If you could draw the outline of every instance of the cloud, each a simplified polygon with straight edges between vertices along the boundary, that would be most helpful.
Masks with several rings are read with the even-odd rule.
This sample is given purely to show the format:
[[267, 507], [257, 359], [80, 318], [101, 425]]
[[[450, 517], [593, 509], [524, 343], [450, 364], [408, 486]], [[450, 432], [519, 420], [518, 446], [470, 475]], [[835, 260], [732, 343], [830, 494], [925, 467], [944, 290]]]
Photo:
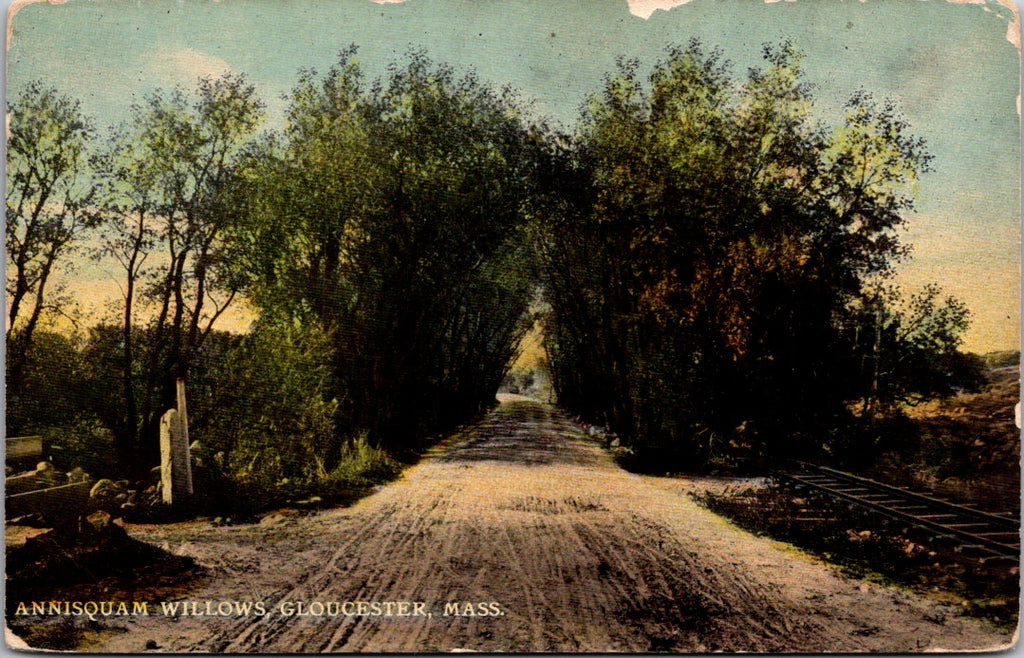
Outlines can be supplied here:
[[191, 48], [182, 47], [167, 49], [161, 49], [152, 55], [146, 67], [147, 72], [152, 75], [154, 80], [171, 85], [180, 84], [191, 85], [200, 77], [217, 77], [232, 72], [232, 67], [224, 60]]
[[691, 0], [628, 0], [629, 8], [632, 14], [645, 19], [649, 18], [655, 10], [667, 10], [679, 5], [688, 3]]

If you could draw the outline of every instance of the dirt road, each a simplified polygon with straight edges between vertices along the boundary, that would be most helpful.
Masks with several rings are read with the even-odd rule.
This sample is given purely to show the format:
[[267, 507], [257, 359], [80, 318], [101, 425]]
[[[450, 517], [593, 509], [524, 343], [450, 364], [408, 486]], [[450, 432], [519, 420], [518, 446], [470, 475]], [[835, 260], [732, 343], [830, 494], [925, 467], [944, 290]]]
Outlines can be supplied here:
[[[299, 652], [348, 651], [900, 651], [999, 648], [1012, 638], [935, 601], [845, 578], [791, 548], [744, 533], [689, 501], [685, 481], [644, 478], [622, 471], [570, 421], [547, 404], [510, 398], [478, 425], [450, 439], [399, 480], [352, 507], [313, 515], [273, 514], [254, 527], [219, 528], [199, 523], [131, 528], [132, 534], [194, 558], [215, 572], [209, 584], [188, 596], [195, 612], [216, 614], [114, 618], [105, 623], [125, 632], [104, 633], [99, 644], [83, 648], [102, 651], [141, 651], [149, 640], [162, 651]], [[267, 614], [215, 616], [223, 602], [258, 602]]]

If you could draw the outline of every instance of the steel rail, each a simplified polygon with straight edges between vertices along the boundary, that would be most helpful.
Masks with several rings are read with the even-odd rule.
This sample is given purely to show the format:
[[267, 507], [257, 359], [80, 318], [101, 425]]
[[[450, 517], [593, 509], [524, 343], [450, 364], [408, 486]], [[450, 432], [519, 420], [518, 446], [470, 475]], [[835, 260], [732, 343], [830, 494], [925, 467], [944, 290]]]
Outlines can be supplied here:
[[803, 466], [808, 467], [827, 475], [862, 485], [870, 488], [923, 502], [933, 506], [946, 508], [976, 518], [982, 518], [998, 525], [1002, 525], [1016, 530], [1019, 526], [1019, 522], [1014, 519], [929, 496], [905, 489], [827, 467], [804, 463], [800, 463]]
[[[782, 473], [783, 478], [875, 511], [889, 517], [933, 530], [942, 536], [959, 538], [970, 546], [985, 549], [1000, 556], [1020, 559], [1019, 535], [1016, 543], [995, 540], [985, 534], [1006, 535], [1019, 533], [1019, 525], [1014, 520], [934, 498], [835, 470], [810, 464], [800, 464], [805, 468], [816, 471], [808, 474]], [[884, 494], [897, 500], [882, 502], [865, 498], [866, 494], [857, 494], [842, 490], [844, 485]], [[893, 506], [913, 507], [920, 508], [923, 504], [925, 513], [913, 513]], [[952, 521], [938, 522], [927, 516], [943, 516], [954, 517]], [[965, 530], [964, 526], [983, 526], [979, 531], [972, 532]], [[832, 480], [832, 482], [816, 482], [812, 480], [815, 476]], [[993, 529], [997, 532], [985, 533], [984, 528]], [[936, 514], [936, 510], [945, 510], [947, 514]]]

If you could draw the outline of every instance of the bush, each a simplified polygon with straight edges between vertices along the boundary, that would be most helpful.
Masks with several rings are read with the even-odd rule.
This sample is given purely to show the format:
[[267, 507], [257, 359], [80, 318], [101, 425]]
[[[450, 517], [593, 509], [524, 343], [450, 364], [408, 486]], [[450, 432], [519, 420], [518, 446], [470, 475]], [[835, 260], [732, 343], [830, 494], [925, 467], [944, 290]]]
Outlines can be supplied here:
[[333, 395], [329, 368], [332, 352], [328, 338], [316, 328], [287, 322], [259, 326], [235, 348], [224, 353], [216, 363], [210, 364], [208, 376], [211, 400], [205, 405], [210, 411], [204, 423], [195, 427], [192, 437], [200, 441], [206, 462], [218, 464], [229, 475], [245, 480], [273, 482], [283, 479], [309, 479], [324, 474], [336, 459], [338, 442], [334, 418], [339, 403]]
[[363, 435], [344, 447], [339, 465], [323, 480], [328, 481], [363, 481], [370, 484], [376, 484], [390, 480], [397, 476], [401, 469], [401, 465], [384, 450], [371, 446]]
[[214, 514], [240, 521], [251, 521], [260, 512], [288, 505], [310, 508], [352, 503], [370, 493], [373, 487], [393, 479], [400, 473], [401, 465], [383, 450], [371, 446], [361, 437], [343, 447], [340, 463], [330, 472], [313, 473], [299, 478], [276, 477], [272, 469], [249, 471], [236, 478], [214, 478], [211, 483], [217, 488], [216, 495], [206, 496], [204, 505], [208, 514]]
[[50, 446], [52, 461], [57, 468], [63, 471], [69, 471], [76, 467], [81, 468], [94, 479], [103, 478], [120, 479], [118, 466], [113, 447], [114, 438], [112, 433], [96, 419], [80, 419], [68, 425], [47, 428], [42, 431], [46, 444]]

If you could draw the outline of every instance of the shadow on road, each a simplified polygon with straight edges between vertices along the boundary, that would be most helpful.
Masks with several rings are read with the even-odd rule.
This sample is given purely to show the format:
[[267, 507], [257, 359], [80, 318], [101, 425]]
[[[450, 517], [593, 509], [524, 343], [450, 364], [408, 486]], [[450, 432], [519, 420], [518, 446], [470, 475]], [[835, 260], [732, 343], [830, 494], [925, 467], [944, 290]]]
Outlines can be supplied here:
[[567, 418], [551, 405], [531, 400], [517, 399], [504, 402], [484, 419], [466, 431], [467, 439], [454, 445], [437, 459], [445, 463], [495, 461], [527, 466], [565, 465], [607, 467], [608, 463], [596, 442], [589, 439]]

